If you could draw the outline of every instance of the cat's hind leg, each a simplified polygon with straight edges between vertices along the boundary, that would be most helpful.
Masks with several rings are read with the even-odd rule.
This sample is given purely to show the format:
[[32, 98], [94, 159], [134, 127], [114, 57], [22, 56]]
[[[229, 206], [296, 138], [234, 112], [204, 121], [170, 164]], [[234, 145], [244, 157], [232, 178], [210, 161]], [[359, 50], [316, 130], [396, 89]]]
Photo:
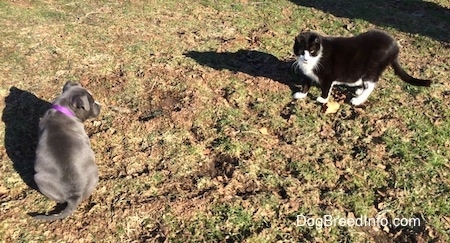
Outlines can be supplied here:
[[364, 88], [360, 87], [362, 88], [358, 88], [355, 90], [355, 94], [358, 96], [362, 94], [364, 90]]
[[355, 105], [356, 106], [360, 105], [366, 101], [371, 93], [372, 93], [377, 83], [369, 81], [368, 82], [364, 82], [364, 88], [359, 95], [358, 95], [350, 100], [351, 104]]

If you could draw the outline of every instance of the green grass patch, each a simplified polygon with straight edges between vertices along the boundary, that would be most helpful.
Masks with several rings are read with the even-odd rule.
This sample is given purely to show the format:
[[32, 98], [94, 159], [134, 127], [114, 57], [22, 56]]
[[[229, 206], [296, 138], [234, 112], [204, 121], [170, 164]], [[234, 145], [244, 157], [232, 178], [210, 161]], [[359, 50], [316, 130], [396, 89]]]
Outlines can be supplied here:
[[[449, 173], [450, 141], [448, 67], [448, 4], [444, 1], [406, 1], [402, 4], [386, 1], [289, 1], [226, 1], [204, 0], [186, 2], [158, 0], [125, 2], [109, 1], [18, 1], [0, 2], [1, 49], [0, 54], [0, 86], [2, 118], [0, 181], [0, 234], [4, 241], [122, 241], [126, 239], [131, 241], [312, 242], [380, 242], [391, 241], [449, 242]], [[100, 180], [94, 193], [68, 219], [47, 224], [34, 221], [26, 213], [50, 211], [55, 204], [29, 187], [39, 118], [67, 80], [77, 81], [87, 88], [102, 105], [100, 118], [84, 123], [99, 166]], [[303, 30], [315, 30], [329, 36], [351, 36], [372, 28], [385, 30], [398, 40], [401, 46], [400, 61], [410, 75], [433, 80], [431, 88], [414, 87], [403, 82], [389, 69], [383, 74], [377, 87], [363, 107], [353, 107], [343, 101], [351, 95], [346, 88], [333, 89], [333, 99], [341, 104], [336, 114], [325, 114], [315, 99], [321, 92], [314, 86], [306, 100], [291, 100], [292, 91], [286, 83], [296, 78], [290, 71], [289, 63], [293, 58], [292, 48], [294, 36]], [[336, 217], [376, 217], [381, 214], [401, 218], [422, 217], [424, 227], [304, 227], [296, 225], [297, 215], [319, 218], [329, 215]]]

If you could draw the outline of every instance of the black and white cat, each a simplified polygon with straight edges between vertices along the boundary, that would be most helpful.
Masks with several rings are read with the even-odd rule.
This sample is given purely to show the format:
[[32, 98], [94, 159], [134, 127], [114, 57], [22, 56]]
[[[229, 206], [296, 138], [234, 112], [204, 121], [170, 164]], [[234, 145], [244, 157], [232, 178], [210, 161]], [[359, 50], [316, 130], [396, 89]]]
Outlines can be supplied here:
[[369, 96], [374, 89], [379, 78], [384, 70], [390, 65], [394, 68], [395, 74], [407, 83], [418, 86], [430, 86], [431, 81], [418, 79], [412, 77], [405, 72], [400, 65], [398, 60], [399, 48], [395, 40], [386, 33], [378, 30], [372, 30], [356, 36], [347, 38], [343, 37], [325, 37], [313, 32], [304, 32], [295, 37], [294, 52], [298, 57], [293, 66], [294, 72], [304, 77], [304, 82], [302, 82], [302, 91], [294, 93], [294, 98], [301, 99], [306, 97], [312, 82], [318, 83], [321, 89], [321, 95], [316, 100], [321, 103], [327, 103], [333, 86], [336, 85], [344, 85], [354, 87], [358, 87], [355, 92], [356, 96], [349, 101], [355, 106], [359, 105], [366, 101]]

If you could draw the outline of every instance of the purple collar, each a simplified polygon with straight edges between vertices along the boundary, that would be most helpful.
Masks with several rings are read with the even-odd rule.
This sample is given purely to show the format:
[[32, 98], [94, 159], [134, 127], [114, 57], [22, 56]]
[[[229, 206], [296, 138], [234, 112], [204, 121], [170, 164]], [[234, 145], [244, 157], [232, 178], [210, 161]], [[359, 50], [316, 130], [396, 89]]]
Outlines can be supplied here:
[[72, 111], [67, 108], [63, 106], [57, 105], [52, 105], [51, 108], [56, 110], [70, 117], [75, 115]]

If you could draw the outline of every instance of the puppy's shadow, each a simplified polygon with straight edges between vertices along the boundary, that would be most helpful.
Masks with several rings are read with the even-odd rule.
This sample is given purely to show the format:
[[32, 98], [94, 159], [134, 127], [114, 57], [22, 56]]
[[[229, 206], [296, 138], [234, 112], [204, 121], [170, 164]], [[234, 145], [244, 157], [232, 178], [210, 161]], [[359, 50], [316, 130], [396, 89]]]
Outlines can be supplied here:
[[293, 93], [299, 91], [298, 86], [298, 77], [293, 73], [292, 68], [293, 60], [289, 59], [281, 60], [270, 54], [259, 51], [242, 49], [235, 52], [218, 52], [208, 51], [204, 52], [194, 51], [190, 51], [183, 54], [186, 56], [193, 59], [199, 64], [208, 66], [217, 70], [221, 70], [226, 69], [235, 72], [242, 72], [255, 77], [265, 77], [286, 85], [288, 85]]
[[35, 152], [38, 141], [38, 126], [40, 117], [50, 108], [51, 103], [38, 98], [31, 93], [14, 87], [12, 87], [9, 94], [5, 99], [5, 107], [2, 116], [2, 120], [5, 124], [5, 135], [4, 142], [7, 154], [12, 162], [14, 168], [19, 174], [24, 182], [33, 189], [38, 190], [37, 186], [34, 180], [34, 168]]
[[62, 211], [67, 207], [67, 203], [57, 203], [52, 210], [47, 213], [48, 214], [44, 213], [33, 212], [27, 213], [27, 214], [32, 217], [44, 215], [49, 215], [62, 213], [60, 212]]

